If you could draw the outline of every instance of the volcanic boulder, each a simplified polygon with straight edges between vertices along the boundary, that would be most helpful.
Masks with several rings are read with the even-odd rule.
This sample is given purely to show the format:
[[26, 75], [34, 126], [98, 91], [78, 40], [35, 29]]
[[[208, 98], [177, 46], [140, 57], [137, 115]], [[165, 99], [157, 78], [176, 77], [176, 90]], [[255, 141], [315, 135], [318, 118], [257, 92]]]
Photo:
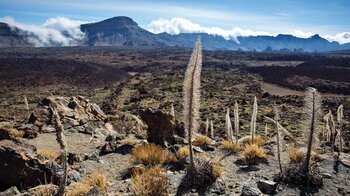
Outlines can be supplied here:
[[184, 128], [181, 123], [175, 120], [175, 118], [171, 115], [160, 110], [145, 109], [140, 111], [140, 115], [142, 120], [148, 125], [147, 134], [148, 132], [148, 140], [149, 142], [164, 146], [167, 143], [174, 144], [176, 143], [175, 136], [176, 135], [182, 137], [184, 137], [185, 133], [184, 132]]
[[59, 179], [58, 171], [54, 171], [53, 167], [57, 170], [61, 170], [59, 166], [54, 163], [50, 164], [46, 164], [42, 161], [35, 157], [36, 155], [36, 147], [29, 145], [23, 143], [10, 140], [2, 140], [0, 143], [0, 191], [5, 190], [13, 186], [17, 186], [17, 188], [22, 189], [32, 187], [48, 182], [57, 183]]

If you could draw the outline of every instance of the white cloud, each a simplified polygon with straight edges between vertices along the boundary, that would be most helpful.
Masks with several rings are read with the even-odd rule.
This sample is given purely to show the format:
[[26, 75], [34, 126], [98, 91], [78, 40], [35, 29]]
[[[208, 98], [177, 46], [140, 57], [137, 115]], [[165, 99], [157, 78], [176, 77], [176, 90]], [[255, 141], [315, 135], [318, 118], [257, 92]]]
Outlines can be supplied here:
[[0, 21], [9, 24], [10, 26], [17, 27], [22, 30], [26, 31], [30, 34], [35, 36], [28, 36], [28, 41], [32, 43], [36, 46], [49, 46], [53, 45], [66, 46], [72, 46], [77, 44], [79, 40], [83, 39], [84, 33], [80, 29], [81, 24], [86, 22], [75, 20], [71, 20], [67, 18], [63, 17], [59, 17], [51, 18], [47, 19], [44, 24], [40, 25], [29, 25], [16, 22], [13, 18], [9, 17], [0, 18]]
[[173, 18], [169, 20], [161, 19], [159, 19], [155, 20], [150, 23], [147, 28], [150, 31], [154, 33], [159, 33], [166, 32], [173, 35], [175, 34], [184, 33], [207, 33], [211, 35], [218, 35], [223, 37], [226, 39], [234, 39], [234, 41], [237, 36], [242, 36], [255, 35], [253, 36], [262, 35], [273, 35], [267, 32], [259, 31], [246, 30], [236, 27], [229, 30], [227, 30], [217, 27], [204, 27], [198, 24], [192, 23], [191, 21], [181, 18]]
[[333, 36], [331, 35], [326, 35], [322, 36], [324, 37], [330, 41], [336, 41], [343, 44], [344, 43], [349, 43], [350, 41], [350, 32], [341, 32], [343, 33], [339, 33]]
[[[148, 25], [147, 29], [154, 33], [161, 33], [165, 32], [173, 35], [181, 33], [207, 33], [211, 35], [216, 35], [224, 37], [226, 39], [231, 39], [237, 41], [237, 36], [254, 36], [263, 35], [276, 36], [279, 34], [288, 34], [293, 35], [297, 37], [303, 38], [307, 38], [312, 36], [316, 33], [310, 32], [306, 32], [299, 30], [288, 31], [282, 32], [275, 32], [257, 31], [235, 27], [231, 29], [224, 29], [217, 27], [205, 27], [198, 24], [194, 23], [189, 20], [182, 18], [173, 18], [168, 20], [164, 19], [158, 19], [153, 21]], [[336, 41], [342, 44], [350, 42], [350, 32], [345, 32], [334, 35], [330, 35], [326, 34], [321, 36], [326, 39], [330, 41]]]

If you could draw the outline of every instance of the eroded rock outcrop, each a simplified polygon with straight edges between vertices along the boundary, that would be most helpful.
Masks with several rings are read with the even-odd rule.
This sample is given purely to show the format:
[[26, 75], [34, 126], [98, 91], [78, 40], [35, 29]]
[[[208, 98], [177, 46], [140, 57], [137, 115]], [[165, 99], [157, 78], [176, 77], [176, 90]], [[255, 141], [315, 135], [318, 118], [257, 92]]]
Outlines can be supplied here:
[[56, 106], [57, 111], [61, 118], [61, 121], [64, 123], [65, 127], [73, 127], [85, 124], [89, 121], [102, 121], [106, 118], [106, 114], [101, 110], [99, 106], [80, 96], [67, 98], [68, 97], [58, 97], [52, 96], [44, 99], [40, 102], [38, 107], [33, 111], [30, 117], [29, 122], [34, 124], [38, 126], [41, 130], [46, 125], [51, 124], [51, 120], [52, 116], [51, 112], [49, 108], [51, 104], [57, 105]]
[[0, 143], [0, 176], [1, 174], [0, 183], [0, 191], [3, 191], [13, 186], [15, 186], [20, 189], [23, 189], [36, 186], [44, 183], [49, 182], [57, 183], [59, 179], [58, 175], [60, 168], [56, 163], [46, 164], [42, 161], [36, 158], [36, 147], [23, 143], [15, 141], [9, 140], [2, 140]]
[[141, 120], [142, 119], [148, 126], [147, 132], [148, 136], [148, 141], [159, 145], [165, 145], [165, 143], [175, 144], [176, 140], [174, 136], [175, 135], [182, 137], [184, 137], [185, 134], [183, 125], [177, 121], [176, 122], [175, 118], [171, 115], [160, 110], [144, 109], [140, 111]]

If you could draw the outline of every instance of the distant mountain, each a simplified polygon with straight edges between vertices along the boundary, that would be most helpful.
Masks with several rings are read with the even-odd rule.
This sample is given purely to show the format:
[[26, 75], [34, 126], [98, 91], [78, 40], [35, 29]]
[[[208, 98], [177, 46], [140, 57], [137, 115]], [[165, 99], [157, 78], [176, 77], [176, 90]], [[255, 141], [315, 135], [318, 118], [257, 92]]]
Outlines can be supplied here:
[[100, 22], [81, 25], [81, 29], [86, 35], [83, 41], [82, 45], [95, 46], [165, 46], [165, 43], [159, 42], [156, 35], [147, 31], [147, 30], [140, 28], [137, 23], [130, 18], [121, 16], [123, 17], [116, 17], [105, 20]]
[[15, 27], [10, 27], [8, 24], [0, 22], [0, 47], [29, 47], [34, 46], [34, 44], [30, 43], [25, 35], [25, 33], [21, 30]]
[[[276, 36], [239, 36], [234, 40], [226, 39], [220, 36], [203, 33], [183, 33], [176, 35], [171, 35], [167, 33], [154, 34], [138, 26], [138, 24], [129, 17], [121, 16], [94, 23], [84, 24], [80, 27], [81, 31], [85, 33], [85, 37], [77, 43], [78, 45], [89, 46], [154, 46], [159, 47], [168, 46], [193, 47], [197, 36], [201, 36], [204, 49], [211, 50], [232, 50], [255, 51], [264, 51], [271, 52], [275, 51], [282, 52], [301, 52], [306, 51], [311, 52], [318, 51], [320, 52], [338, 50], [350, 49], [350, 43], [344, 44], [340, 44], [337, 42], [330, 42], [317, 34], [308, 38], [299, 38], [292, 35], [286, 35], [280, 34]], [[34, 34], [23, 31], [17, 28], [10, 28], [6, 23], [0, 23], [0, 47], [19, 46], [32, 46], [31, 40], [38, 39]], [[58, 46], [56, 42], [49, 45], [52, 46]]]

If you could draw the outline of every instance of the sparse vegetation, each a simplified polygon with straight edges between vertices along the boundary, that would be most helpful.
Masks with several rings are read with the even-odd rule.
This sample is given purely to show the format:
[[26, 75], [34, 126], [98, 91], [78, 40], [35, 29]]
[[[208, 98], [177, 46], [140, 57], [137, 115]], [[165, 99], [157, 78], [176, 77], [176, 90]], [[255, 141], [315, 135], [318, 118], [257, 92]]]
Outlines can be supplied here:
[[199, 36], [196, 45], [193, 51], [187, 68], [185, 73], [185, 77], [183, 85], [183, 96], [184, 100], [183, 104], [184, 108], [184, 119], [185, 129], [188, 139], [190, 154], [190, 164], [189, 168], [194, 168], [193, 150], [192, 145], [192, 135], [197, 131], [198, 125], [197, 119], [199, 118], [200, 96], [200, 77], [202, 66], [202, 54], [201, 41]]
[[188, 147], [183, 147], [179, 148], [179, 149], [177, 153], [177, 155], [180, 160], [183, 159], [187, 158], [188, 157], [190, 153]]
[[65, 139], [64, 130], [63, 126], [60, 120], [60, 117], [56, 110], [56, 105], [52, 104], [50, 109], [53, 115], [53, 121], [56, 131], [56, 139], [60, 147], [61, 153], [62, 166], [63, 170], [63, 174], [60, 182], [59, 185], [57, 193], [57, 196], [63, 196], [65, 192], [67, 180], [68, 163], [67, 162], [67, 144]]
[[288, 150], [289, 163], [290, 162], [292, 164], [297, 164], [301, 163], [304, 158], [304, 156], [300, 150], [300, 149], [296, 147], [293, 147]]
[[243, 137], [239, 140], [239, 144], [240, 142], [242, 146], [244, 146], [248, 144], [255, 144], [259, 146], [264, 146], [267, 141], [267, 138], [264, 137], [259, 135], [255, 137], [254, 138], [252, 143], [251, 136], [249, 135], [247, 136]]
[[193, 142], [193, 145], [201, 147], [205, 145], [213, 143], [212, 142], [212, 140], [208, 137], [204, 135], [200, 135], [198, 136], [197, 136]]
[[37, 153], [42, 156], [49, 159], [50, 160], [54, 161], [58, 156], [57, 152], [50, 150], [45, 149], [41, 150], [38, 150]]
[[305, 111], [307, 115], [307, 118], [306, 127], [309, 132], [309, 134], [307, 142], [307, 148], [306, 159], [304, 167], [304, 172], [308, 174], [309, 168], [312, 148], [313, 142], [315, 146], [315, 138], [314, 133], [316, 132], [316, 128], [318, 125], [318, 119], [321, 108], [320, 109], [321, 103], [320, 105], [321, 98], [319, 94], [316, 89], [312, 88], [309, 88], [306, 94], [305, 101]]
[[222, 142], [221, 140], [219, 147], [225, 150], [228, 150], [232, 152], [238, 152], [240, 150], [240, 146], [235, 143], [234, 143], [231, 141], [227, 140], [223, 140]]
[[143, 164], [147, 166], [152, 166], [161, 164], [165, 164], [176, 161], [176, 157], [171, 153], [169, 151], [165, 150], [161, 147], [154, 144], [145, 144], [135, 147], [132, 151], [130, 161], [131, 163], [138, 164]]
[[75, 185], [69, 187], [66, 194], [68, 196], [82, 196], [89, 192], [91, 188], [96, 187], [101, 191], [101, 192], [106, 193], [107, 184], [107, 180], [105, 175], [98, 171], [93, 171], [91, 174], [87, 175], [86, 180], [82, 182], [78, 182], [74, 184]]
[[266, 157], [267, 155], [265, 151], [260, 147], [256, 144], [251, 144], [244, 146], [240, 154], [240, 157], [243, 164], [248, 165], [258, 164], [261, 162], [266, 162]]
[[166, 171], [165, 169], [158, 166], [154, 166], [146, 169], [145, 171], [135, 173], [132, 177], [132, 190], [135, 196], [168, 196], [169, 181], [168, 177], [166, 175]]

